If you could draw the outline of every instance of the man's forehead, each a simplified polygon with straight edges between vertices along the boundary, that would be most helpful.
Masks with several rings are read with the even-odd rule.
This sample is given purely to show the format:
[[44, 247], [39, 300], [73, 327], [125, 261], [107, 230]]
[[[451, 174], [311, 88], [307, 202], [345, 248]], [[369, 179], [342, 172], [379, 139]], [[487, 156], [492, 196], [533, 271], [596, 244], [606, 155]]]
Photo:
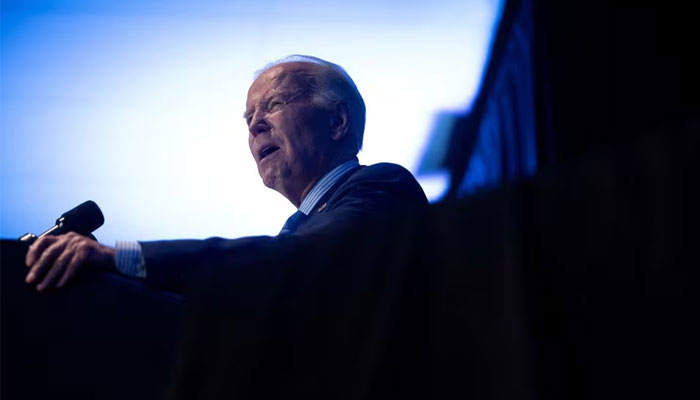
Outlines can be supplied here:
[[261, 73], [251, 86], [248, 92], [248, 102], [252, 101], [256, 101], [260, 98], [266, 95], [287, 89], [297, 87], [302, 84], [297, 73], [301, 74], [310, 72], [314, 70], [317, 65], [307, 62], [290, 62], [280, 64], [273, 66]]

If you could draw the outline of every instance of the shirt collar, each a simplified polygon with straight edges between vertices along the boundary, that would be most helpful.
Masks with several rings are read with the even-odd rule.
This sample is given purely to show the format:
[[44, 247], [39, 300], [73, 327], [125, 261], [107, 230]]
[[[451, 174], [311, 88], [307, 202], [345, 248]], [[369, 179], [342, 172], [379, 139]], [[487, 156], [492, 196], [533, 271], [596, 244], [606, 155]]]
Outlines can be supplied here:
[[359, 165], [358, 160], [354, 159], [341, 164], [336, 167], [321, 178], [314, 186], [302, 202], [298, 210], [302, 212], [306, 215], [309, 215], [318, 202], [337, 181], [351, 169]]

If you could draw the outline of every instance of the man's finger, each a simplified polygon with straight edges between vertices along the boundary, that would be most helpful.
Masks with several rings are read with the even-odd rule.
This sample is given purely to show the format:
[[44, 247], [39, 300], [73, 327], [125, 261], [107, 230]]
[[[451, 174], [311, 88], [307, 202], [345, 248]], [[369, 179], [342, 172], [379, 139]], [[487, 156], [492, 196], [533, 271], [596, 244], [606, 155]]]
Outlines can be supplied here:
[[45, 236], [36, 240], [29, 248], [27, 253], [25, 257], [25, 263], [27, 267], [31, 267], [38, 260], [45, 249], [52, 244], [58, 239], [56, 236]]
[[65, 269], [63, 275], [55, 287], [59, 288], [63, 287], [66, 283], [72, 279], [78, 271], [85, 263], [88, 257], [85, 252], [77, 251], [73, 256], [68, 265]]
[[54, 281], [63, 273], [66, 263], [60, 266], [53, 265], [46, 274], [41, 282], [36, 287], [38, 291], [42, 291], [47, 288], [51, 286]]
[[61, 238], [64, 240], [57, 240], [49, 245], [41, 254], [40, 258], [32, 266], [26, 278], [26, 283], [32, 283], [45, 274], [48, 269], [52, 266], [56, 258], [58, 257], [65, 247], [67, 242], [65, 238]]
[[53, 263], [43, 279], [37, 286], [37, 290], [41, 291], [51, 286], [57, 279], [63, 275], [65, 270], [76, 254], [76, 250], [74, 245], [70, 245], [65, 247], [65, 248]]

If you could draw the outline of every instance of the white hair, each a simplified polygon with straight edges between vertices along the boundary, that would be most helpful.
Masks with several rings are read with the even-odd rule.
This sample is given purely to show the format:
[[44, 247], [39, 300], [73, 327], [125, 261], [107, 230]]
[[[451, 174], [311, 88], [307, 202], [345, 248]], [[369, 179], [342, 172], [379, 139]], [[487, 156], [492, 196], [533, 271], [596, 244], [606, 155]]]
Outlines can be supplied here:
[[275, 66], [280, 64], [297, 62], [310, 63], [320, 65], [335, 73], [330, 75], [334, 75], [340, 80], [341, 85], [331, 84], [330, 76], [324, 77], [320, 77], [320, 84], [309, 87], [312, 91], [312, 99], [320, 105], [327, 106], [341, 102], [345, 102], [348, 107], [349, 115], [350, 131], [355, 137], [357, 145], [356, 151], [360, 150], [362, 146], [366, 113], [365, 104], [354, 82], [345, 69], [338, 65], [313, 56], [301, 55], [290, 55], [268, 64], [263, 68], [255, 73], [254, 77], [257, 78], [266, 71]]

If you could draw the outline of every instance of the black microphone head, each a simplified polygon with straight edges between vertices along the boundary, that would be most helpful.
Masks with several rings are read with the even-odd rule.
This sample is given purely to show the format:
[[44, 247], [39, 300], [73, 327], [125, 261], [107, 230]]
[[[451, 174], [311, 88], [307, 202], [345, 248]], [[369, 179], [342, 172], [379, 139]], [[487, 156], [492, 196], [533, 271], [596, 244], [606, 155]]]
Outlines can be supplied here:
[[100, 209], [95, 202], [89, 200], [62, 214], [61, 216], [57, 221], [57, 225], [60, 225], [60, 233], [63, 233], [72, 231], [84, 235], [88, 235], [101, 226], [104, 222], [104, 217]]

